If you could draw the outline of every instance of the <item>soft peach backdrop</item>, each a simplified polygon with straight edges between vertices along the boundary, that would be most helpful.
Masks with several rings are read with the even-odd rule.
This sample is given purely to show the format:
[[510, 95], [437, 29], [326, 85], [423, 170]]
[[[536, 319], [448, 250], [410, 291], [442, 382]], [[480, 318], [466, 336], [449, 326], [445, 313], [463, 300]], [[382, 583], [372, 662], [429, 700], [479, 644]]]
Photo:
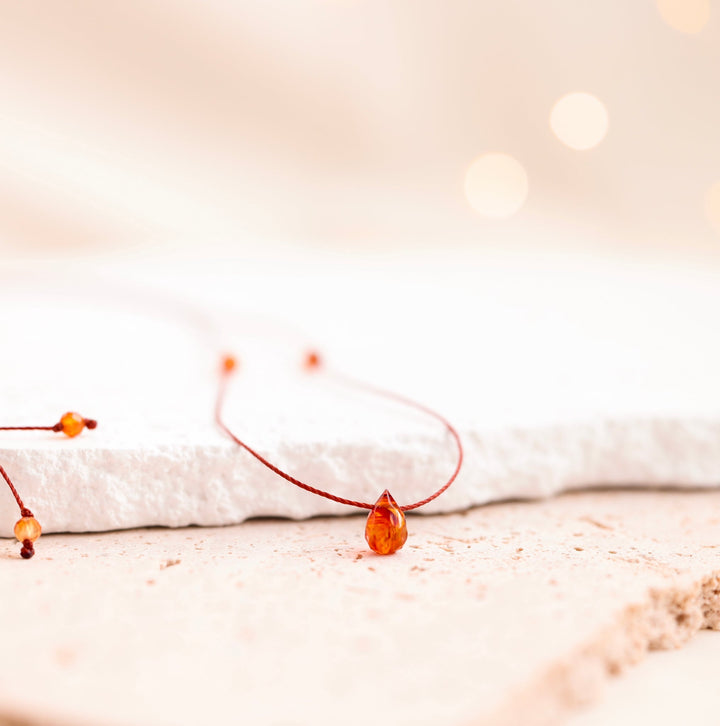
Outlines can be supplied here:
[[[277, 242], [344, 249], [397, 247], [524, 245], [628, 250], [634, 253], [720, 257], [720, 190], [711, 186], [720, 181], [720, 11], [705, 0], [580, 2], [576, 0], [491, 2], [430, 0], [185, 0], [13, 2], [0, 2], [0, 246], [3, 258], [161, 251], [194, 255], [233, 254]], [[477, 214], [464, 195], [465, 174], [475, 158], [490, 151], [511, 155], [528, 177], [527, 199], [516, 214], [500, 221]], [[609, 120], [607, 135], [592, 149], [577, 152], [559, 141], [548, 122], [554, 103], [570, 92], [589, 92], [603, 104]]]

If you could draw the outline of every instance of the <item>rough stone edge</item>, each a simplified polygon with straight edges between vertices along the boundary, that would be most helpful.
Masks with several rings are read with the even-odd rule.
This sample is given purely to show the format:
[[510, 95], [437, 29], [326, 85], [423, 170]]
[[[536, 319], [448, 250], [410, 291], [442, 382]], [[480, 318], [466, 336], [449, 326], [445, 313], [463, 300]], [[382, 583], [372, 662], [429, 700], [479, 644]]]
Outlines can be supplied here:
[[[493, 713], [468, 722], [467, 726], [514, 726], [520, 723], [529, 726], [549, 726], [563, 722], [578, 708], [599, 700], [606, 683], [643, 659], [648, 651], [683, 647], [700, 629], [720, 630], [720, 569], [703, 578], [665, 588], [649, 588], [646, 602], [629, 604], [617, 615], [613, 624], [601, 629], [590, 642], [577, 647], [561, 661], [547, 668], [526, 686], [510, 695], [502, 706]], [[97, 726], [74, 718], [68, 720], [43, 713], [37, 720], [17, 710], [0, 707], [0, 726]]]
[[608, 681], [642, 660], [650, 650], [679, 649], [701, 629], [720, 630], [720, 570], [684, 585], [677, 583], [669, 588], [650, 588], [645, 602], [627, 605], [611, 625], [600, 630], [591, 641], [576, 648], [561, 661], [547, 668], [526, 686], [511, 694], [500, 708], [488, 716], [471, 722], [468, 726], [515, 726], [520, 723], [530, 726], [547, 726], [564, 722], [579, 708], [599, 700]]
[[[275, 516], [302, 519], [315, 516], [348, 514], [347, 508], [290, 487], [220, 437], [216, 445], [177, 444], [140, 447], [36, 448], [0, 449], [1, 460], [11, 471], [28, 505], [38, 513], [46, 533], [104, 531], [153, 526], [211, 526], [235, 524], [256, 516]], [[463, 433], [466, 455], [465, 466], [449, 492], [421, 510], [423, 514], [455, 512], [496, 501], [518, 498], [535, 499], [587, 487], [631, 485], [693, 487], [718, 487], [720, 420], [688, 417], [646, 418], [597, 419]], [[374, 502], [388, 480], [388, 473], [406, 472], [414, 483], [395, 498], [415, 500], [425, 496], [453, 470], [454, 454], [434, 433], [415, 439], [399, 436], [383, 449], [376, 442], [356, 441], [277, 442], [277, 451], [268, 452], [289, 470], [320, 486], [336, 478], [353, 481], [352, 496]], [[12, 537], [14, 502], [4, 494], [0, 508], [0, 536]], [[95, 499], [56, 499], [56, 493], [83, 490]], [[185, 499], [179, 503], [175, 481], [185, 482]], [[146, 506], [148, 487], [153, 490], [153, 507]]]

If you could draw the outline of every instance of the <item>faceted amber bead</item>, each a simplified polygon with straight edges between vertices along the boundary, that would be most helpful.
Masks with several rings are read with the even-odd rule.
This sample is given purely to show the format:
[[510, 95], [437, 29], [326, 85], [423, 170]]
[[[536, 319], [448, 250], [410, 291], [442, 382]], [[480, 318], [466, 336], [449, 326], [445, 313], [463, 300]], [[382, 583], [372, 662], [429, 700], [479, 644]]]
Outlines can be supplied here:
[[16, 524], [14, 528], [14, 533], [18, 541], [23, 542], [27, 540], [34, 542], [41, 536], [41, 527], [38, 521], [33, 517], [22, 517]]
[[365, 532], [365, 536], [369, 546], [376, 553], [382, 555], [391, 554], [402, 548], [407, 539], [407, 531], [405, 515], [387, 489], [375, 504], [368, 517]]
[[85, 420], [79, 413], [69, 412], [62, 416], [60, 422], [62, 425], [62, 432], [66, 434], [69, 437], [74, 437], [80, 434], [83, 430], [85, 426]]

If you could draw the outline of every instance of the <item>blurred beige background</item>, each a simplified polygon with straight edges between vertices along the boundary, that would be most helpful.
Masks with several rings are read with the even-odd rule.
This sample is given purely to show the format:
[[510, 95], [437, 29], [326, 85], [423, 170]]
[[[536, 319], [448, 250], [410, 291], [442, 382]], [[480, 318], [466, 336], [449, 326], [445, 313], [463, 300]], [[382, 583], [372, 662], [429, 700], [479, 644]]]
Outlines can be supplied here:
[[[720, 283], [720, 0], [172, 0], [0, 1], [0, 296], [0, 326], [13, 354], [4, 356], [5, 410], [33, 423], [69, 404], [101, 420], [99, 431], [67, 446], [3, 443], [9, 469], [49, 531], [208, 521], [199, 517], [158, 521], [195, 482], [201, 503], [216, 496], [199, 442], [223, 458], [211, 419], [217, 343], [239, 351], [251, 374], [234, 414], [262, 450], [296, 451], [321, 473], [343, 472], [343, 462], [315, 456], [303, 437], [348, 443], [346, 472], [407, 440], [416, 471], [431, 472], [422, 443], [394, 417], [338, 400], [277, 385], [274, 369], [292, 374], [308, 341], [328, 350], [332, 366], [427, 402], [472, 431], [464, 474], [475, 499], [453, 504], [463, 479], [442, 499], [457, 509], [493, 498], [539, 496], [588, 482], [716, 482]], [[271, 719], [319, 688], [335, 699], [310, 698], [315, 722], [337, 722], [338, 706], [367, 692], [379, 694], [377, 713], [438, 720], [427, 702], [452, 713], [525, 703], [514, 688], [567, 670], [586, 642], [644, 648], [655, 629], [692, 630], [702, 622], [698, 581], [714, 570], [717, 524], [715, 494], [581, 494], [540, 504], [504, 504], [462, 517], [420, 518], [417, 541], [383, 573], [353, 551], [363, 535], [351, 518], [291, 525], [256, 522], [240, 529], [164, 530], [44, 538], [29, 569], [6, 547], [3, 588], [34, 596], [0, 599], [6, 649], [15, 656], [0, 685], [0, 721], [17, 704], [17, 719], [47, 724], [51, 716], [157, 724], [227, 716], [229, 706]], [[649, 607], [673, 576], [684, 572], [688, 582], [663, 604]], [[566, 700], [590, 681], [556, 677], [555, 694]], [[689, 672], [713, 672], [718, 647], [704, 649]], [[628, 724], [648, 719], [627, 708], [648, 701], [631, 693], [622, 704]], [[165, 445], [178, 467], [137, 453]], [[250, 489], [263, 516], [272, 513], [266, 487]], [[152, 285], [108, 286], [107, 270]], [[124, 516], [137, 499], [135, 520], [97, 520], [94, 510]], [[72, 503], [64, 520], [52, 507], [52, 494]], [[637, 630], [611, 618], [629, 605]], [[437, 687], [439, 662], [453, 691]]]
[[[678, 254], [720, 259], [720, 123], [720, 13], [705, 0], [578, 2], [574, 0], [493, 2], [422, 0], [249, 0], [87, 2], [0, 2], [0, 248], [3, 258], [145, 254], [229, 255], [286, 244], [343, 250], [388, 248], [520, 246], [618, 250], [651, 255]], [[550, 114], [557, 101], [571, 92], [592, 93], [607, 116], [607, 132], [589, 150], [570, 149], [551, 129]], [[473, 160], [491, 151], [512, 156], [519, 179], [502, 175], [465, 183]], [[475, 193], [519, 209], [501, 219], [482, 215]], [[598, 123], [590, 119], [564, 119], [582, 137], [584, 124]]]

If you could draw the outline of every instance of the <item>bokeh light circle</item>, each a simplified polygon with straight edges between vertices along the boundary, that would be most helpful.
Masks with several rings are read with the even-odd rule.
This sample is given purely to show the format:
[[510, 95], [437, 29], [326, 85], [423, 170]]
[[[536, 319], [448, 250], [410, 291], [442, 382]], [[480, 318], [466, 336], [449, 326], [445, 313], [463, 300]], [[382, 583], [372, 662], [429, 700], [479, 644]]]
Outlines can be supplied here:
[[491, 218], [507, 218], [516, 213], [525, 202], [528, 192], [528, 177], [524, 168], [514, 157], [501, 153], [487, 153], [474, 160], [467, 170], [464, 185], [466, 198], [474, 210], [483, 216]]
[[550, 126], [557, 137], [570, 148], [577, 150], [585, 150], [595, 147], [605, 138], [608, 128], [608, 113], [603, 103], [594, 96], [588, 93], [578, 92], [568, 94], [557, 101], [550, 114]]
[[657, 8], [664, 22], [672, 28], [681, 32], [691, 34], [699, 33], [706, 25], [710, 16], [710, 0], [657, 0]]

